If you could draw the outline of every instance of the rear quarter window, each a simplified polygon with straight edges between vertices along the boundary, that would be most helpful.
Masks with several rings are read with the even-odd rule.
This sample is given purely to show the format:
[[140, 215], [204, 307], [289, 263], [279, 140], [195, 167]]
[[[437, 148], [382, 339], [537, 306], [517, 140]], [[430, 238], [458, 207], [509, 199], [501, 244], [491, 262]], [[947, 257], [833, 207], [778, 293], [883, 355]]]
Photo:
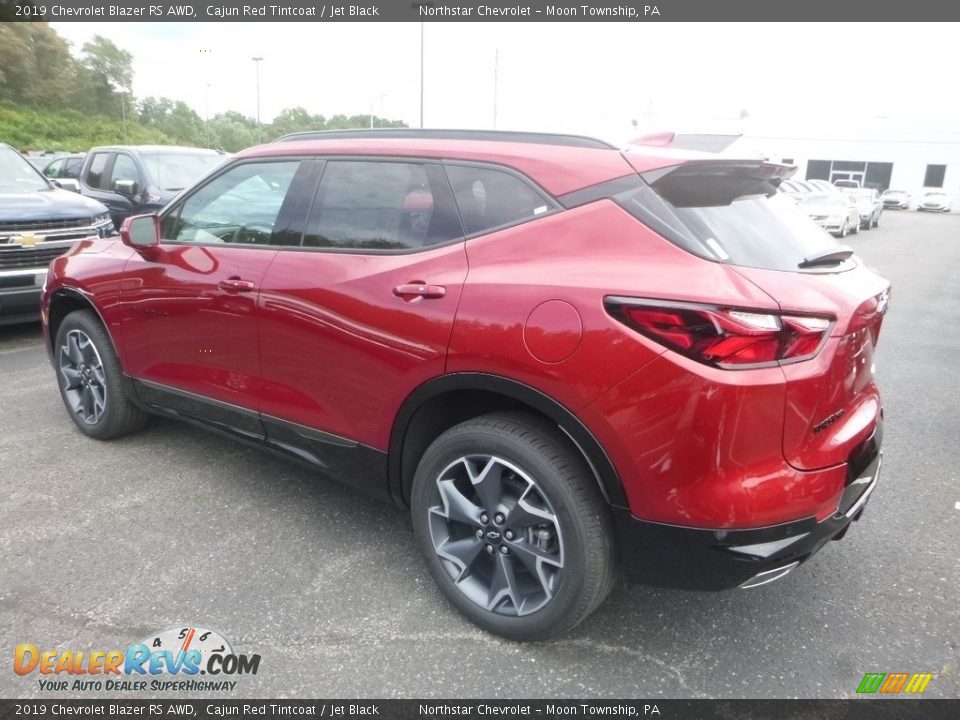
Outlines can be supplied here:
[[446, 168], [467, 235], [471, 235], [531, 219], [547, 212], [554, 208], [551, 201], [527, 183], [512, 174], [499, 170], [474, 166], [448, 165]]
[[95, 153], [92, 158], [85, 181], [88, 186], [99, 189], [105, 189], [108, 178], [104, 177], [104, 172], [106, 168], [110, 155], [109, 153]]

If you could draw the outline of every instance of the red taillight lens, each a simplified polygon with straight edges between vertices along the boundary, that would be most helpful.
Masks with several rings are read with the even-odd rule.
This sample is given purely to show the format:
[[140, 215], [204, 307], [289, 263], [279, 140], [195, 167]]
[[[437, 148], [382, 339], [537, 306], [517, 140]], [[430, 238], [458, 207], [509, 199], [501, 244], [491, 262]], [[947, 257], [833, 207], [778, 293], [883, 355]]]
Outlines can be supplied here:
[[821, 316], [787, 315], [771, 312], [628, 298], [610, 297], [605, 300], [606, 309], [612, 316], [646, 336], [697, 361], [727, 369], [767, 366], [810, 359], [818, 353], [829, 333], [833, 319]]

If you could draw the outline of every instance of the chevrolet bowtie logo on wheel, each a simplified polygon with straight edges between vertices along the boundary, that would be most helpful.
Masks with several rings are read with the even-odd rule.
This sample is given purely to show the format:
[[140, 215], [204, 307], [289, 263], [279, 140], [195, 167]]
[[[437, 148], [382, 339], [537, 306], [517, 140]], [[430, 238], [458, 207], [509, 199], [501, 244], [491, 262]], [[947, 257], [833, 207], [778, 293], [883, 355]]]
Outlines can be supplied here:
[[859, 694], [872, 694], [877, 693], [894, 694], [898, 693], [911, 694], [922, 694], [933, 677], [933, 673], [866, 673], [856, 691]]

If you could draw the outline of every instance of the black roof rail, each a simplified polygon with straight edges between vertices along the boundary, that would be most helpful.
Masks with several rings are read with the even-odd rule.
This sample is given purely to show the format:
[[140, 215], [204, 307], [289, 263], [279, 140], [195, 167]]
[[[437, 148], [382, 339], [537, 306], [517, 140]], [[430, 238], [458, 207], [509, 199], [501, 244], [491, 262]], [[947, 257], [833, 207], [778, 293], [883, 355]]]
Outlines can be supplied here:
[[540, 144], [599, 149], [617, 149], [612, 145], [598, 139], [585, 136], [562, 134], [508, 131], [404, 128], [380, 128], [297, 132], [285, 135], [272, 142], [288, 142], [308, 140], [366, 139], [370, 138], [467, 140]]

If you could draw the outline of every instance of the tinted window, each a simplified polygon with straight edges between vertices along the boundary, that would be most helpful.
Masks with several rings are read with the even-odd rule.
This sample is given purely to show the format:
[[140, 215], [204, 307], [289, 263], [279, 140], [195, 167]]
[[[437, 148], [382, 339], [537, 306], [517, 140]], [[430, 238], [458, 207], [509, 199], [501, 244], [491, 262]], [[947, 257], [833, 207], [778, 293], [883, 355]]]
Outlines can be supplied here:
[[466, 232], [472, 234], [529, 219], [551, 210], [552, 204], [542, 195], [520, 179], [508, 173], [491, 169], [469, 166], [450, 165], [446, 168]]
[[115, 182], [121, 180], [134, 180], [142, 189], [142, 183], [139, 171], [133, 159], [129, 156], [125, 154], [118, 154], [113, 166], [111, 188], [113, 187]]
[[82, 166], [83, 158], [72, 158], [67, 160], [64, 168], [61, 174], [61, 177], [70, 178], [77, 178]]
[[90, 164], [86, 179], [86, 184], [94, 188], [105, 189], [107, 186], [107, 178], [104, 177], [104, 172], [110, 155], [107, 153], [95, 153]]
[[[644, 176], [650, 184], [615, 198], [622, 206], [660, 235], [689, 251], [712, 260], [738, 265], [778, 270], [796, 270], [803, 260], [820, 251], [838, 244], [833, 238], [809, 219], [805, 212], [781, 194], [776, 193], [773, 184], [761, 176], [754, 176], [749, 168], [692, 165], [658, 176], [649, 174]], [[805, 198], [805, 202], [837, 203], [835, 196], [818, 195]]]
[[266, 244], [270, 242], [279, 213], [300, 164], [299, 160], [278, 162], [246, 163], [232, 168], [203, 186], [172, 210], [163, 220], [163, 233], [165, 238], [182, 242], [256, 244]]
[[412, 163], [369, 161], [329, 161], [326, 165], [302, 245], [313, 247], [368, 249], [416, 249], [448, 241], [463, 235], [452, 197], [441, 168], [437, 166]]
[[60, 177], [61, 170], [63, 166], [63, 160], [57, 160], [52, 163], [45, 168], [44, 173], [47, 177], [55, 178]]

